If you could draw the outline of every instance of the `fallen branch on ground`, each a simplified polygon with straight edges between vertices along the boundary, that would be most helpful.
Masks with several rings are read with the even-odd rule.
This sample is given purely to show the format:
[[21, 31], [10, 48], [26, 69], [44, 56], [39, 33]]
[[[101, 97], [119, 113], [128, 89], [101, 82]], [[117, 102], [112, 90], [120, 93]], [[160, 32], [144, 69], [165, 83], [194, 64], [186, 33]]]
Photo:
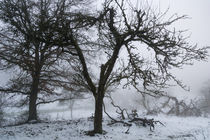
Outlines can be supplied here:
[[107, 124], [110, 125], [111, 125], [119, 123], [123, 124], [124, 126], [128, 126], [128, 128], [126, 132], [125, 132], [126, 134], [129, 133], [129, 130], [132, 125], [132, 123], [135, 123], [137, 125], [141, 125], [145, 127], [148, 126], [150, 127], [150, 131], [153, 131], [155, 128], [155, 124], [159, 123], [160, 124], [164, 126], [165, 126], [162, 122], [158, 121], [156, 121], [153, 119], [149, 119], [137, 117], [132, 118], [128, 117], [127, 120], [127, 122], [125, 119], [117, 120], [110, 116], [106, 111], [105, 105], [103, 102], [104, 110], [105, 114], [111, 119], [111, 122]]

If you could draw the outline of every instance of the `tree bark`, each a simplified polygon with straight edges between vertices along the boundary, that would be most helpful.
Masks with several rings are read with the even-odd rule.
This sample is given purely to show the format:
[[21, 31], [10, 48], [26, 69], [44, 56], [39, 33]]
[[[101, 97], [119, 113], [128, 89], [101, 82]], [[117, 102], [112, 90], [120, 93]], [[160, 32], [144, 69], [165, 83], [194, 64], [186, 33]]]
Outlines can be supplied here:
[[34, 78], [31, 89], [31, 93], [29, 99], [29, 112], [28, 121], [37, 120], [37, 107], [36, 103], [38, 95], [38, 92], [39, 80], [38, 76]]
[[103, 110], [103, 93], [101, 93], [99, 92], [95, 98], [95, 109], [94, 124], [94, 133], [102, 134], [103, 131], [102, 126]]

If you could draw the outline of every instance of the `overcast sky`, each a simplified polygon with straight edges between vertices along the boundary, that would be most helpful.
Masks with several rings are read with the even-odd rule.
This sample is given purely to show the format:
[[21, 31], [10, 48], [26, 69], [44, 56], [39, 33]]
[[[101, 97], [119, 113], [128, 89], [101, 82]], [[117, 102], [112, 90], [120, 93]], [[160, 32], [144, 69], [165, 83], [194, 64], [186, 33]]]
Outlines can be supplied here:
[[[190, 42], [194, 43], [198, 43], [198, 46], [210, 46], [210, 0], [153, 0], [153, 4], [158, 4], [161, 8], [162, 9], [166, 9], [168, 6], [170, 9], [169, 13], [176, 13], [179, 15], [183, 15], [181, 14], [187, 15], [191, 18], [190, 19], [184, 20], [179, 22], [177, 26], [178, 26], [184, 29], [189, 29], [189, 33], [191, 34], [190, 41]], [[189, 92], [193, 94], [198, 94], [199, 91], [202, 87], [205, 81], [207, 81], [210, 77], [210, 63], [208, 59], [208, 62], [197, 62], [192, 66], [188, 66], [184, 67], [184, 69], [177, 71], [176, 70], [176, 75], [185, 83], [189, 86], [190, 86], [191, 91]]]
[[[169, 7], [168, 16], [170, 16], [174, 14], [178, 14], [179, 16], [183, 15], [187, 15], [190, 19], [182, 20], [178, 21], [175, 25], [175, 28], [180, 29], [186, 29], [188, 30], [188, 34], [191, 35], [189, 41], [192, 45], [197, 43], [200, 47], [206, 46], [210, 46], [210, 0], [129, 0], [133, 3], [140, 4], [143, 2], [144, 4], [147, 3], [157, 10], [158, 11], [159, 9], [163, 12], [167, 10]], [[190, 96], [194, 98], [195, 96], [199, 95], [199, 93], [205, 82], [210, 79], [210, 63], [208, 59], [208, 62], [195, 62], [194, 65], [190, 66], [186, 66], [182, 69], [178, 70], [173, 70], [178, 79], [179, 79], [190, 88], [190, 92], [187, 92], [178, 87], [171, 88], [170, 91], [171, 92], [177, 95], [177, 94], [181, 96], [183, 95], [188, 98]]]
[[[159, 9], [163, 12], [167, 10], [169, 7], [168, 16], [170, 16], [174, 14], [178, 14], [179, 16], [183, 15], [187, 15], [190, 19], [182, 20], [178, 21], [175, 25], [175, 28], [180, 29], [187, 29], [188, 31], [188, 35], [191, 35], [188, 41], [192, 44], [196, 44], [196, 43], [201, 47], [206, 46], [210, 46], [210, 0], [129, 0], [136, 6], [142, 3], [146, 3], [150, 5], [158, 11]], [[183, 95], [189, 97], [189, 96], [194, 97], [198, 95], [205, 82], [210, 79], [210, 56], [209, 58], [208, 62], [194, 62], [194, 65], [190, 66], [186, 66], [182, 69], [178, 70], [173, 70], [178, 79], [179, 79], [190, 88], [190, 92], [187, 92], [178, 87], [171, 88], [170, 91], [171, 92], [177, 95], [177, 94], [181, 96]], [[210, 55], [210, 51], [209, 50], [209, 55]], [[101, 1], [103, 0], [99, 0], [97, 1]]]

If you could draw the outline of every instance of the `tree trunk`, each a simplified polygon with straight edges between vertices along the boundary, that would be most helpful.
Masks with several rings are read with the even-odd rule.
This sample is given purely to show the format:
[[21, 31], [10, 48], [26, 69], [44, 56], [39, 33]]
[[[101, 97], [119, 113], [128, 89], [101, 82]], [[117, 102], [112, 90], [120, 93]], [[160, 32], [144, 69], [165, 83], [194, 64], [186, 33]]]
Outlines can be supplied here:
[[36, 103], [38, 95], [38, 94], [39, 78], [37, 77], [35, 77], [32, 84], [30, 97], [29, 98], [29, 112], [28, 121], [37, 120], [37, 108]]
[[175, 112], [176, 116], [179, 116], [180, 114], [180, 108], [178, 100], [176, 98], [175, 103], [175, 105], [176, 109], [175, 107]]
[[96, 98], [95, 96], [95, 109], [94, 124], [94, 133], [97, 133], [102, 134], [103, 131], [102, 126], [103, 110], [103, 95], [102, 93], [98, 93], [97, 96]]

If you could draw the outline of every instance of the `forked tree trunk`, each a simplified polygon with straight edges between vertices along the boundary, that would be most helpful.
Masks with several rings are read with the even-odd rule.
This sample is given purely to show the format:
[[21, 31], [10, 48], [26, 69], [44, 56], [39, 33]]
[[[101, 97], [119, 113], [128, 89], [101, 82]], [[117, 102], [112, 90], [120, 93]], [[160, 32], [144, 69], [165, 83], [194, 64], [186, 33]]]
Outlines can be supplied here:
[[102, 134], [103, 131], [102, 126], [103, 110], [103, 97], [102, 93], [100, 93], [96, 96], [98, 97], [95, 97], [95, 109], [94, 124], [94, 133]]
[[28, 121], [37, 120], [37, 108], [36, 103], [38, 95], [39, 78], [36, 77], [33, 81], [32, 87], [31, 89], [31, 93], [29, 99], [29, 112]]

